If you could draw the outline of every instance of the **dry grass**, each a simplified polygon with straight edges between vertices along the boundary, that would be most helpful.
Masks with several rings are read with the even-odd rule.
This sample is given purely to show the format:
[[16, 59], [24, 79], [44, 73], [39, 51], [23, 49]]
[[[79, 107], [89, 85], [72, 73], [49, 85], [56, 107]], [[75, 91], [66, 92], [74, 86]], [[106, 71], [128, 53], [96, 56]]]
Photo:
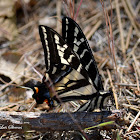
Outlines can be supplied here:
[[[112, 0], [111, 5], [109, 1], [98, 1], [86, 0], [80, 6], [80, 11], [74, 15], [78, 24], [79, 24], [89, 41], [89, 43], [94, 52], [94, 57], [97, 62], [100, 74], [102, 75], [105, 90], [109, 90], [110, 86], [113, 90], [116, 108], [124, 111], [124, 126], [120, 127], [116, 130], [112, 130], [111, 134], [107, 133], [110, 137], [114, 138], [116, 135], [118, 139], [136, 139], [140, 138], [139, 131], [140, 133], [140, 118], [139, 120], [140, 112], [140, 62], [140, 2], [137, 0], [132, 1], [128, 0]], [[1, 66], [0, 71], [0, 89], [1, 105], [0, 110], [13, 111], [27, 111], [33, 100], [31, 99], [25, 99], [25, 93], [27, 91], [16, 87], [23, 85], [26, 86], [35, 83], [36, 80], [41, 82], [41, 78], [45, 71], [43, 53], [38, 32], [38, 24], [44, 24], [56, 30], [61, 34], [61, 18], [62, 14], [74, 17], [72, 6], [68, 6], [60, 1], [42, 1], [30, 0], [30, 3], [26, 3], [22, 0], [22, 5], [18, 5], [17, 12], [17, 24], [18, 34], [12, 42], [2, 37], [0, 39], [0, 62]], [[71, 106], [75, 108], [79, 106], [78, 102], [65, 105], [63, 110], [71, 110]], [[14, 57], [13, 52], [19, 55], [21, 59], [16, 59], [16, 63], [14, 63], [10, 60]], [[44, 105], [34, 109], [34, 111], [40, 111], [49, 108], [45, 105]], [[62, 110], [59, 106], [55, 111]], [[7, 52], [11, 52], [12, 55], [7, 55]], [[74, 6], [79, 8], [79, 3]], [[20, 71], [16, 69], [20, 66]], [[6, 34], [7, 30], [2, 33]], [[7, 69], [3, 69], [5, 65]], [[0, 25], [0, 32], [2, 30]]]

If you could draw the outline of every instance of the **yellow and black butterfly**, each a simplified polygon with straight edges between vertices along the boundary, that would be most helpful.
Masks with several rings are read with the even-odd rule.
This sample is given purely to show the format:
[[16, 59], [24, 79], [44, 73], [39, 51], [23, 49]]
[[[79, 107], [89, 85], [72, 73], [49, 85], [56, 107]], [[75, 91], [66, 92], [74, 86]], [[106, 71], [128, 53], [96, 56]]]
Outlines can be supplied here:
[[[102, 109], [106, 108], [107, 101], [112, 95], [111, 91], [108, 92], [104, 91], [100, 75], [99, 74], [97, 66], [93, 56], [92, 50], [91, 50], [87, 40], [80, 27], [75, 21], [68, 17], [64, 17], [62, 20], [62, 37], [55, 31], [53, 29], [43, 25], [39, 25], [39, 32], [44, 51], [45, 56], [46, 72], [45, 76], [44, 76], [42, 84], [38, 85], [33, 88], [34, 92], [33, 97], [36, 101], [36, 102], [40, 104], [46, 101], [50, 107], [54, 107], [54, 101], [59, 102], [57, 103], [75, 100], [90, 100], [80, 107], [79, 111], [91, 111], [95, 109]], [[52, 85], [54, 86], [55, 92], [52, 91]]]

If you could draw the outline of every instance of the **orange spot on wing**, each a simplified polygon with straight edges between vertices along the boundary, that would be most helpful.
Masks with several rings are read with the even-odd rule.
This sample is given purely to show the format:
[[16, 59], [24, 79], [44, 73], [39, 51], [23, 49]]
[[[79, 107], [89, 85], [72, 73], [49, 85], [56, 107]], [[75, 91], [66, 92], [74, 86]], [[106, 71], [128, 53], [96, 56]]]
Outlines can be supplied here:
[[43, 101], [46, 102], [48, 105], [49, 103], [47, 99], [46, 99]]

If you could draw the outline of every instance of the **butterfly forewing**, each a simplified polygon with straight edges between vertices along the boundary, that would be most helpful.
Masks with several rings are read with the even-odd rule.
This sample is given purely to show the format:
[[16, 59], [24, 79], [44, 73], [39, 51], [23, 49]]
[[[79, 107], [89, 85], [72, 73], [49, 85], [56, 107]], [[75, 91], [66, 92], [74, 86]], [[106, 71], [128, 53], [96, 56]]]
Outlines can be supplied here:
[[93, 84], [97, 90], [97, 91], [102, 90], [103, 90], [103, 87], [101, 79], [98, 71], [97, 66], [92, 53], [91, 48], [90, 48], [87, 40], [81, 29], [77, 23], [70, 18], [66, 17], [64, 17], [62, 21], [62, 36], [63, 38], [72, 49], [77, 56], [78, 56], [81, 63], [88, 73], [89, 76], [92, 81]]

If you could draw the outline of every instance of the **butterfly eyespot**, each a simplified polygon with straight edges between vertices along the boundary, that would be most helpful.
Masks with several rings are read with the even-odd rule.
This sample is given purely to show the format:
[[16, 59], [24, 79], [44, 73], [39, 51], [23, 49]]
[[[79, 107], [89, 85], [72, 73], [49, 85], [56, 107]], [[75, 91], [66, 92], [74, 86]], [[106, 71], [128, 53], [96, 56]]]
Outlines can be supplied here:
[[38, 87], [34, 87], [36, 93], [36, 95], [39, 91]]

